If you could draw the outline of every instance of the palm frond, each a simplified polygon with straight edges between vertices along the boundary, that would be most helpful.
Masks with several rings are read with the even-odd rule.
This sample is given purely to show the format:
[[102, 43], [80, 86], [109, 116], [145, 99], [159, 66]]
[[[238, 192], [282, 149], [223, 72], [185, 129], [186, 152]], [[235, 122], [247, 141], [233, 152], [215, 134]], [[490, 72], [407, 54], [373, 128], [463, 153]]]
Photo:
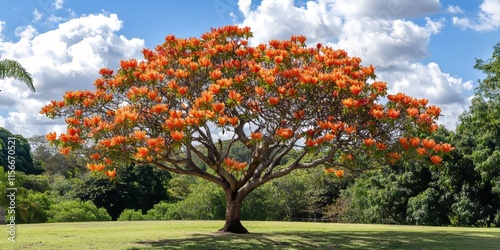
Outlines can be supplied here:
[[27, 72], [21, 64], [14, 60], [6, 59], [2, 59], [4, 60], [0, 60], [0, 79], [8, 78], [10, 77], [25, 83], [31, 90], [31, 91], [35, 92], [35, 89], [33, 84], [33, 80], [30, 73]]

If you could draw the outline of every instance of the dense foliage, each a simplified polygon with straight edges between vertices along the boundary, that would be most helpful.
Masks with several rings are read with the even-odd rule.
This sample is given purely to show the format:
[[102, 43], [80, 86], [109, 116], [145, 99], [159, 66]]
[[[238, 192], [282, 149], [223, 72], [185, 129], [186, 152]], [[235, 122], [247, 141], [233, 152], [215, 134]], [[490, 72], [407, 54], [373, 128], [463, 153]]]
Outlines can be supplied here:
[[[0, 127], [0, 165], [3, 166], [4, 171], [8, 171], [8, 156], [10, 155], [15, 157], [15, 170], [29, 174], [40, 174], [43, 170], [34, 166], [32, 158], [30, 154], [30, 145], [26, 139], [20, 135], [14, 135], [10, 132], [4, 128]], [[10, 145], [13, 149], [11, 154], [8, 153], [9, 149]], [[15, 146], [13, 143], [8, 144], [9, 138], [14, 138], [9, 141], [15, 142]]]

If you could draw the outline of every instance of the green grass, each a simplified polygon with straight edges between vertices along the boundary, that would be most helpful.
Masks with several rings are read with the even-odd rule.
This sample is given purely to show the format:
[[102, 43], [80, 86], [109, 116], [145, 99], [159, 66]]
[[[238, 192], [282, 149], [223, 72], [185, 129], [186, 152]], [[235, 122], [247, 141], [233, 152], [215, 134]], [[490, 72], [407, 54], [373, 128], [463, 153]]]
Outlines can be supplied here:
[[499, 249], [500, 243], [500, 228], [465, 228], [375, 225], [321, 223], [291, 222], [264, 222], [248, 221], [242, 222], [251, 233], [244, 235], [220, 234], [215, 232], [223, 225], [223, 221], [148, 221], [126, 222], [115, 222], [63, 223], [29, 224], [17, 225], [17, 233], [16, 242], [12, 243], [7, 240], [6, 225], [3, 230], [5, 237], [0, 240], [0, 249], [55, 249], [59, 250], [70, 249], [204, 249], [350, 249]]

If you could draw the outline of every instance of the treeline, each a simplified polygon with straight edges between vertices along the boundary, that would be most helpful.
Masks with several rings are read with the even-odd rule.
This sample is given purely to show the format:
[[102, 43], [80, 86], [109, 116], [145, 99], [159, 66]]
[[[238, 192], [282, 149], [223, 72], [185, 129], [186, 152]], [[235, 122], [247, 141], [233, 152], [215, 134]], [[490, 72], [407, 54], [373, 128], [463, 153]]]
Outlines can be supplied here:
[[[439, 170], [432, 170], [422, 165], [407, 163], [361, 174], [357, 179], [349, 177], [338, 178], [325, 174], [322, 168], [295, 171], [288, 176], [274, 180], [249, 195], [244, 202], [241, 217], [245, 220], [316, 220], [351, 223], [375, 223], [466, 226], [500, 226], [499, 171], [486, 167], [485, 163], [479, 164], [464, 153], [476, 151], [465, 146], [470, 144], [470, 137], [461, 135], [462, 124], [455, 134], [441, 127], [435, 139], [452, 142], [458, 148], [445, 160]], [[85, 170], [86, 158], [76, 156], [66, 157], [53, 150], [43, 136], [36, 136], [28, 140], [32, 146], [31, 154], [17, 156], [34, 163], [33, 169], [44, 169], [43, 175], [16, 173], [16, 183], [18, 187], [16, 213], [16, 223], [30, 223], [111, 220], [140, 220], [225, 219], [225, 199], [223, 191], [214, 184], [192, 176], [173, 175], [150, 166], [122, 166], [116, 180], [111, 181], [103, 175]], [[245, 147], [234, 147], [232, 157], [241, 161], [248, 160]], [[2, 206], [7, 204], [5, 192], [2, 196]], [[6, 172], [0, 172], [4, 181], [7, 177]], [[282, 163], [293, 159], [293, 155]]]

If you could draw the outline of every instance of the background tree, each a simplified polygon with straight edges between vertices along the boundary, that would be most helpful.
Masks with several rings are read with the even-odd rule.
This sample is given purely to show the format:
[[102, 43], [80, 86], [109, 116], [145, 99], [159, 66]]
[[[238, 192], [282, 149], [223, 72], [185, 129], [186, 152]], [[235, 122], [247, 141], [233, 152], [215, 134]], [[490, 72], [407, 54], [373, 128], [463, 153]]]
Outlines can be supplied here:
[[85, 165], [88, 161], [88, 158], [77, 155], [61, 155], [55, 147], [51, 147], [49, 141], [43, 136], [37, 135], [39, 136], [34, 136], [28, 139], [32, 149], [31, 152], [34, 166], [38, 169], [43, 169], [44, 173], [51, 176], [60, 175], [64, 176], [65, 178], [76, 177], [81, 177], [85, 172]]
[[[450, 150], [449, 145], [436, 144], [434, 140], [420, 139], [438, 128], [435, 122], [441, 110], [434, 106], [427, 106], [427, 100], [412, 98], [402, 93], [387, 95], [386, 83], [378, 81], [367, 83], [375, 78], [373, 66], [360, 66], [361, 59], [347, 56], [345, 51], [324, 47], [320, 44], [313, 48], [306, 47], [304, 36], [294, 36], [284, 41], [271, 40], [268, 45], [249, 46], [250, 29], [227, 26], [213, 30], [197, 38], [182, 39], [169, 34], [164, 42], [153, 50], [143, 49], [144, 61], [124, 60], [116, 74], [111, 69], [101, 69], [101, 77], [95, 81], [95, 91], [74, 91], [65, 93], [63, 101], [53, 101], [40, 112], [51, 118], [64, 117], [68, 125], [67, 132], [58, 136], [52, 132], [46, 137], [60, 147], [61, 153], [65, 154], [91, 144], [97, 151], [91, 157], [97, 162], [86, 165], [90, 170], [105, 171], [110, 176], [117, 174], [114, 168], [124, 162], [153, 165], [167, 171], [199, 177], [214, 183], [224, 190], [226, 201], [226, 222], [221, 232], [247, 233], [240, 221], [242, 200], [258, 187], [276, 178], [287, 175], [294, 170], [325, 165], [339, 177], [383, 166], [388, 162], [395, 163], [404, 156], [414, 158], [421, 155], [437, 164], [441, 162], [440, 154]], [[249, 162], [241, 162], [229, 157], [230, 149], [239, 144], [247, 147], [251, 155]], [[204, 169], [193, 161], [195, 154], [208, 168]], [[227, 137], [230, 141], [226, 146], [215, 135]], [[388, 102], [384, 104], [377, 102], [381, 97], [388, 97]], [[293, 160], [283, 161], [292, 152]]]
[[[495, 222], [495, 218], [500, 218], [500, 42], [494, 48], [493, 54], [491, 58], [487, 60], [477, 59], [474, 68], [483, 71], [486, 75], [475, 90], [475, 95], [469, 110], [460, 116], [460, 123], [457, 128], [456, 135], [456, 142], [461, 154], [463, 155], [464, 161], [473, 163], [475, 170], [479, 175], [480, 179], [468, 181], [467, 185], [464, 185], [458, 198], [462, 202], [456, 205], [457, 215], [461, 214], [476, 217], [480, 217], [473, 220], [480, 224], [490, 225]], [[475, 215], [471, 210], [475, 203], [481, 203], [482, 211]], [[495, 223], [500, 224], [500, 219]], [[471, 202], [472, 204], [464, 205]]]
[[29, 87], [31, 91], [35, 92], [35, 88], [34, 87], [32, 78], [30, 74], [24, 69], [20, 63], [14, 60], [8, 59], [2, 59], [4, 60], [0, 60], [0, 79], [10, 78], [11, 77], [15, 79], [23, 82]]
[[92, 173], [86, 176], [81, 184], [76, 187], [74, 196], [84, 201], [90, 200], [99, 208], [104, 207], [113, 220], [116, 220], [125, 209], [141, 210], [142, 213], [145, 213], [160, 201], [165, 201], [168, 199], [167, 192], [167, 186], [170, 178], [170, 174], [157, 168], [150, 166], [134, 167], [134, 164], [121, 168], [120, 176], [115, 181], [111, 182], [103, 176]]
[[7, 172], [9, 164], [7, 163], [8, 157], [8, 147], [5, 145], [8, 145], [9, 137], [14, 137], [16, 142], [15, 148], [16, 170], [28, 174], [39, 174], [43, 172], [43, 169], [37, 168], [34, 166], [30, 151], [31, 150], [30, 145], [26, 139], [20, 135], [14, 135], [9, 131], [4, 128], [0, 128], [0, 138], [1, 142], [0, 159], [0, 165], [2, 165], [5, 172]]

